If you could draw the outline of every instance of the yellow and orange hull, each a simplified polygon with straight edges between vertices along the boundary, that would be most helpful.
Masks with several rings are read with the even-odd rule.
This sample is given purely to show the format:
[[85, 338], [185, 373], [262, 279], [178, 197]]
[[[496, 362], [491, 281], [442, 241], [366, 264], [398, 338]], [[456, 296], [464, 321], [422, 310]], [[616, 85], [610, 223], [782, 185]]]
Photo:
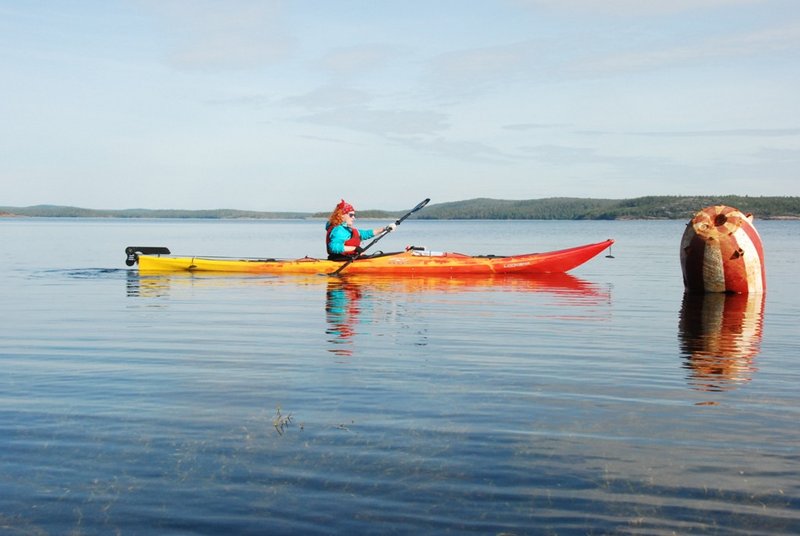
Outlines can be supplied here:
[[[373, 275], [419, 275], [516, 274], [563, 273], [583, 264], [611, 246], [614, 240], [609, 239], [604, 241], [551, 252], [504, 256], [472, 256], [455, 253], [445, 253], [433, 254], [428, 252], [410, 251], [363, 257], [351, 263], [341, 273]], [[342, 266], [342, 262], [307, 257], [291, 260], [267, 259], [236, 259], [138, 254], [136, 258], [140, 272], [173, 272], [177, 271], [273, 274], [314, 274], [334, 272]]]

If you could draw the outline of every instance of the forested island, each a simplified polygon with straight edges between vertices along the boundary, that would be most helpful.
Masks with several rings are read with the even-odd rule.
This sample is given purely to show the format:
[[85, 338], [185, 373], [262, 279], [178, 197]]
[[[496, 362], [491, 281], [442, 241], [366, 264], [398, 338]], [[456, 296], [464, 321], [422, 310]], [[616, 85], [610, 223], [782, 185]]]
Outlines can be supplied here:
[[[753, 197], [747, 196], [723, 195], [719, 196], [651, 196], [627, 199], [551, 198], [524, 200], [505, 200], [482, 198], [430, 205], [416, 214], [415, 218], [432, 220], [443, 219], [474, 219], [591, 220], [651, 219], [690, 219], [698, 210], [711, 205], [728, 205], [761, 219], [800, 219], [800, 197], [792, 196]], [[255, 219], [295, 219], [326, 218], [328, 213], [246, 211], [230, 209], [199, 210], [141, 209], [105, 210], [52, 205], [38, 205], [27, 207], [0, 207], [0, 217], [135, 218]], [[406, 212], [373, 209], [358, 211], [361, 218], [395, 218]]]

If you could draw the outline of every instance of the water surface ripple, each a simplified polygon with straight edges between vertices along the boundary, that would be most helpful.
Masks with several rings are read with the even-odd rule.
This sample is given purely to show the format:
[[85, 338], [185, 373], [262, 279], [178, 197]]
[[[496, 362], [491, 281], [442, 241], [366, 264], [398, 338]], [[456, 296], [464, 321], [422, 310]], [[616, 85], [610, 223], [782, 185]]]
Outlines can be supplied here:
[[[149, 242], [195, 253], [300, 256], [319, 249], [319, 222], [31, 221], [0, 221], [11, 259], [3, 269], [4, 319], [0, 337], [0, 532], [15, 534], [411, 534], [794, 534], [800, 532], [799, 370], [795, 329], [800, 313], [792, 295], [793, 268], [800, 259], [800, 226], [795, 222], [756, 222], [765, 242], [769, 291], [764, 300], [721, 296], [684, 298], [677, 252], [683, 222], [405, 222], [403, 233], [469, 253], [490, 253], [488, 244], [466, 243], [466, 237], [492, 232], [492, 247], [509, 252], [553, 249], [614, 237], [614, 259], [598, 258], [569, 275], [516, 278], [356, 278], [182, 275], [143, 276], [124, 266], [124, 246]], [[281, 252], [289, 235], [298, 251]]]

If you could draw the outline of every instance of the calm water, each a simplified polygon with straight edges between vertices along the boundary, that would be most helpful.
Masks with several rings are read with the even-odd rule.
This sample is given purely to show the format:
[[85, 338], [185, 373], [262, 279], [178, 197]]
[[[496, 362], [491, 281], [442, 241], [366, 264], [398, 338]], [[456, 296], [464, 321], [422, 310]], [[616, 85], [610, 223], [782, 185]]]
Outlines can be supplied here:
[[800, 317], [794, 273], [800, 261], [800, 222], [755, 222], [765, 244], [768, 288], [765, 301], [718, 297], [684, 302], [677, 247], [686, 222], [407, 222], [378, 245], [386, 251], [413, 244], [468, 253], [516, 253], [551, 250], [614, 237], [613, 259], [600, 256], [568, 276], [500, 279], [358, 279], [192, 276], [141, 277], [123, 264], [125, 245], [164, 245], [181, 254], [293, 257], [322, 254], [321, 222], [257, 222], [0, 219], [3, 318], [0, 341], [0, 534], [588, 534], [790, 534], [800, 532], [800, 367], [796, 326]]

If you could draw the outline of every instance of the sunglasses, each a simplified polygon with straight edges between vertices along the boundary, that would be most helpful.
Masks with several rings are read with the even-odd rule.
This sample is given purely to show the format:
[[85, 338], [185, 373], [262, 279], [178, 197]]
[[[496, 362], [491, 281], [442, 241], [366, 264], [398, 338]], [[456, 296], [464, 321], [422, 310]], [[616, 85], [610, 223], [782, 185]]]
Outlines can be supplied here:
[[346, 214], [351, 217], [356, 217], [356, 214], [353, 212]]

